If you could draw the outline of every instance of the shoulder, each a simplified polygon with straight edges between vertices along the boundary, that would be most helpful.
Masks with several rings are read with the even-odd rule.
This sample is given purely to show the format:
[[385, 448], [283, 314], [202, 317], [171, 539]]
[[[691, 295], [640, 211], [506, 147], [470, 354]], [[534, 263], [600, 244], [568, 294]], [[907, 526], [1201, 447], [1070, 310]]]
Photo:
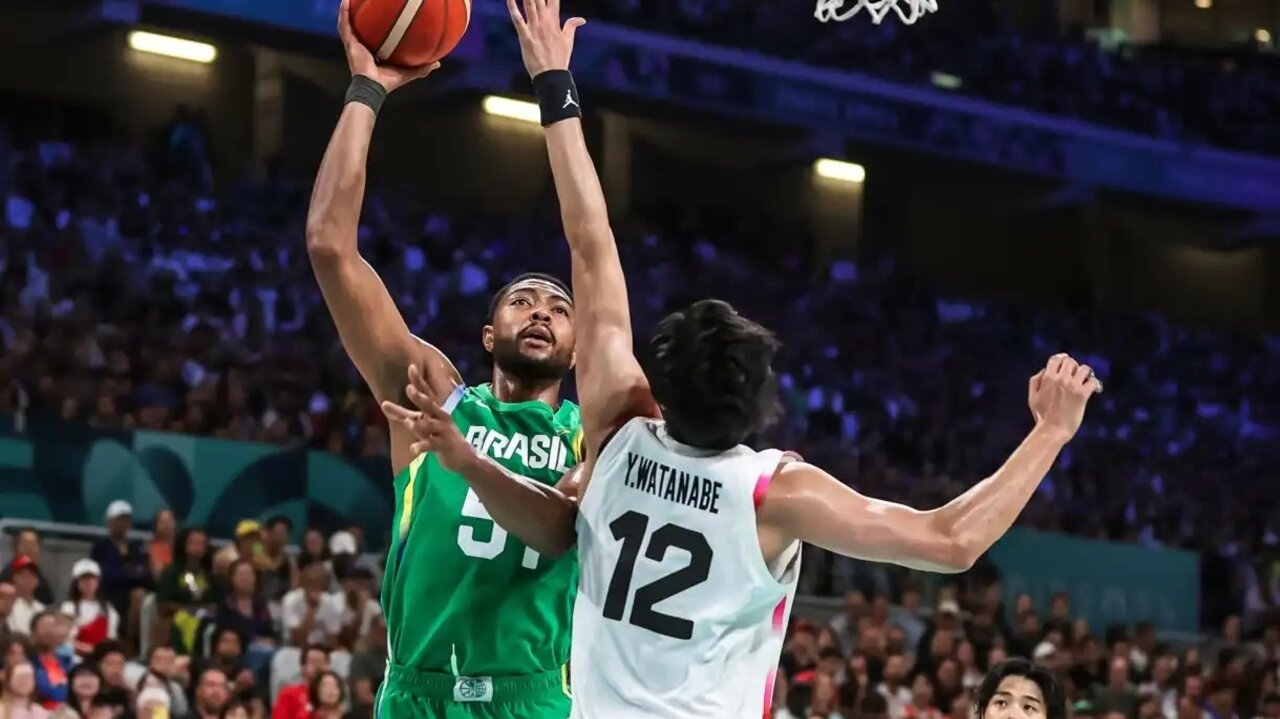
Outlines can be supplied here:
[[806, 463], [796, 453], [784, 452], [779, 456], [775, 467], [765, 486], [761, 490], [757, 500], [762, 516], [775, 515], [785, 510], [792, 500], [803, 495], [806, 489], [825, 474], [818, 468]]

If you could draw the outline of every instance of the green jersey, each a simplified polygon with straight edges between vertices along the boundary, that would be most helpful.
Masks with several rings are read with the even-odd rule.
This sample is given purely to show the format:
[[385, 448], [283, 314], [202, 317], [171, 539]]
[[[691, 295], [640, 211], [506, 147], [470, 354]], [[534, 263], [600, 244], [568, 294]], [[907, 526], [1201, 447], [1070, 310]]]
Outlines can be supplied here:
[[[432, 454], [421, 455], [395, 477], [395, 512], [393, 537], [381, 594], [382, 608], [387, 619], [390, 662], [424, 672], [450, 672], [466, 676], [517, 676], [559, 670], [568, 660], [577, 571], [576, 549], [556, 558], [543, 557], [498, 526], [462, 477], [443, 468]], [[578, 406], [565, 400], [557, 410], [539, 401], [508, 403], [499, 401], [488, 384], [455, 391], [445, 406], [468, 442], [512, 472], [551, 485], [580, 459], [581, 427]]]

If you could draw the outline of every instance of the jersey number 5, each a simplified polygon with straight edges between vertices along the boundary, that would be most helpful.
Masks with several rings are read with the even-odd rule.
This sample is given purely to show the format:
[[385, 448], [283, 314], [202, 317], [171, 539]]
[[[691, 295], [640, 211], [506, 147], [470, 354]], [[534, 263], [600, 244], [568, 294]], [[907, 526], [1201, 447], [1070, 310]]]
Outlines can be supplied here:
[[[649, 561], [662, 562], [669, 548], [682, 549], [690, 554], [689, 562], [685, 567], [635, 590], [629, 621], [633, 625], [669, 637], [688, 640], [692, 637], [693, 621], [653, 610], [654, 605], [700, 584], [708, 579], [713, 555], [713, 551], [703, 534], [668, 522], [650, 534], [645, 556]], [[608, 587], [602, 613], [605, 618], [622, 622], [640, 549], [646, 537], [650, 517], [633, 510], [622, 514], [609, 525], [615, 539], [623, 543], [621, 553]]]
[[[494, 521], [472, 489], [468, 488], [461, 514], [464, 517], [486, 520], [491, 526], [489, 540], [476, 539], [477, 529], [465, 524], [459, 528], [457, 540], [458, 545], [465, 555], [478, 559], [493, 560], [503, 552], [507, 543], [508, 533]], [[530, 547], [525, 547], [521, 566], [527, 569], [536, 569], [540, 555]]]

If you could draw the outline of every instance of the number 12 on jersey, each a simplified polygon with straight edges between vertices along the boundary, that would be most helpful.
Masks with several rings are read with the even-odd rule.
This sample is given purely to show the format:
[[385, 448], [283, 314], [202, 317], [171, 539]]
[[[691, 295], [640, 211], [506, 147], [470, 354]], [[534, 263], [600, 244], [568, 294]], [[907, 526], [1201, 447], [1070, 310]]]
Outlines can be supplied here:
[[642, 545], [648, 537], [645, 559], [662, 563], [669, 548], [681, 549], [689, 554], [688, 564], [672, 573], [636, 589], [631, 604], [629, 624], [669, 637], [686, 640], [692, 638], [693, 624], [691, 620], [656, 611], [654, 605], [705, 582], [709, 577], [713, 551], [704, 535], [696, 531], [670, 523], [664, 524], [648, 534], [650, 517], [631, 509], [608, 524], [614, 537], [622, 543], [620, 556], [609, 583], [602, 613], [606, 619], [622, 621], [631, 592], [632, 580]]

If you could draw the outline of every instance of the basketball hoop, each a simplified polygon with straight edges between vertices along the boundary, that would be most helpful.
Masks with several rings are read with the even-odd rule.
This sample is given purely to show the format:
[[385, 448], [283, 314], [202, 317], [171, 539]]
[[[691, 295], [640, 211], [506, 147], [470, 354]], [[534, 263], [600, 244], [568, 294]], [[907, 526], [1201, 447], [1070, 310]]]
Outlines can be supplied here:
[[817, 0], [814, 17], [821, 22], [842, 22], [852, 17], [865, 8], [875, 24], [879, 25], [892, 9], [903, 23], [908, 25], [913, 24], [927, 13], [937, 12], [938, 8], [937, 0], [852, 0], [853, 5], [850, 9], [844, 7], [849, 0]]

